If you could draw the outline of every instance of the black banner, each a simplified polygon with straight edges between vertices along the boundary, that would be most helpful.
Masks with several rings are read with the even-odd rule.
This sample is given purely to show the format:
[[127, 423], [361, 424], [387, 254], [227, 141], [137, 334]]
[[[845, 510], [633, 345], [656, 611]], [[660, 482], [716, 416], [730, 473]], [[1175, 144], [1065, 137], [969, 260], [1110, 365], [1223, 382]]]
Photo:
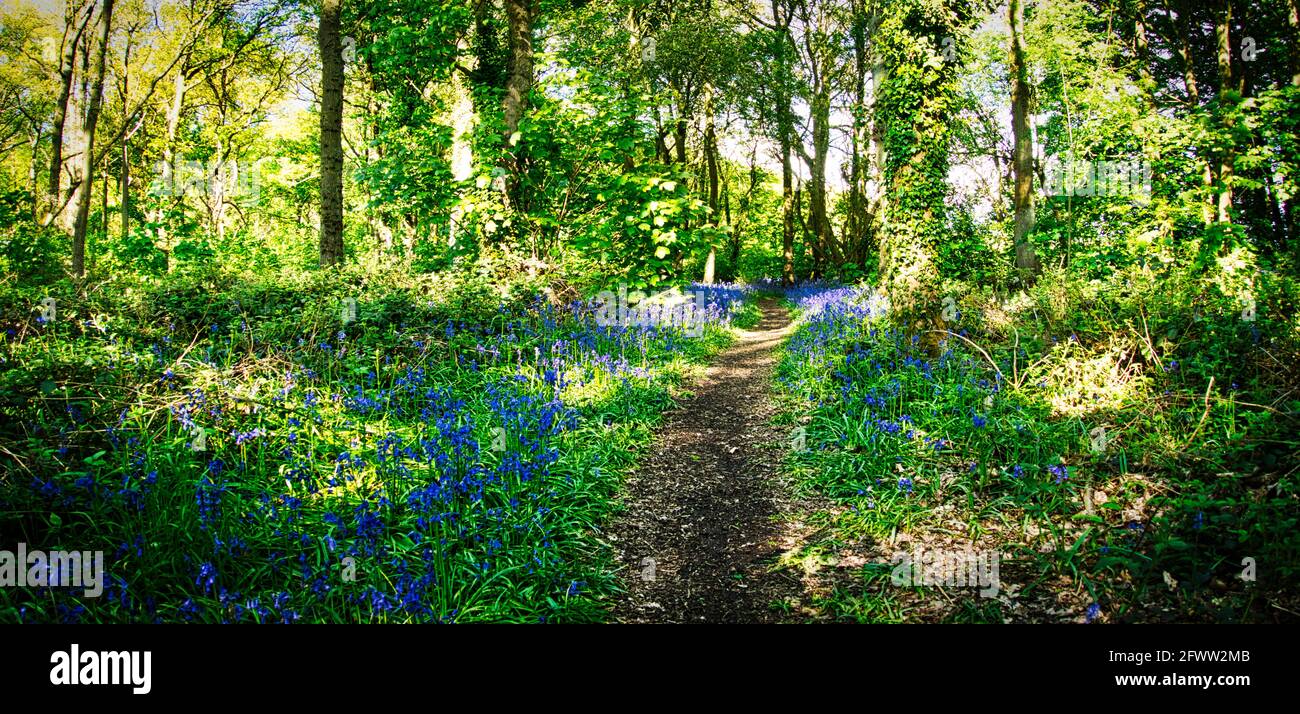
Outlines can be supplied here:
[[738, 692], [745, 697], [786, 696], [808, 686], [810, 692], [878, 688], [921, 695], [924, 700], [987, 701], [988, 696], [1069, 698], [1077, 694], [1116, 700], [1199, 701], [1208, 696], [1246, 702], [1282, 692], [1296, 677], [1288, 630], [1271, 627], [909, 626], [846, 628], [724, 626], [711, 629], [658, 627], [427, 627], [371, 626], [226, 627], [206, 626], [13, 626], [3, 628], [0, 683], [6, 693], [55, 705], [66, 700], [96, 701], [107, 698], [202, 705], [271, 702], [395, 701], [414, 692], [438, 691], [455, 699], [482, 695], [494, 702], [544, 697], [552, 687], [591, 686], [595, 691], [640, 682], [674, 701], [683, 688]]

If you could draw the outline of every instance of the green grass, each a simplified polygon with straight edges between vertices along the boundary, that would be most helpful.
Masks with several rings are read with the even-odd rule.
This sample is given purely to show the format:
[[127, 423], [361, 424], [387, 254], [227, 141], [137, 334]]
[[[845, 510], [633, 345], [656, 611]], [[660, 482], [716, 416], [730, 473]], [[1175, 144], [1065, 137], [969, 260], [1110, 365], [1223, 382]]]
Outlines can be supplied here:
[[[88, 295], [60, 292], [58, 320], [41, 325], [18, 303], [0, 318], [15, 327], [0, 343], [0, 384], [4, 385], [0, 439], [0, 542], [47, 550], [104, 551], [108, 581], [98, 599], [71, 588], [0, 588], [0, 622], [474, 622], [601, 621], [616, 590], [611, 553], [595, 534], [611, 516], [623, 473], [644, 447], [677, 388], [732, 339], [730, 320], [754, 320], [755, 308], [740, 305], [708, 323], [697, 338], [672, 330], [608, 329], [566, 307], [521, 296], [502, 304], [459, 284], [444, 284], [434, 300], [420, 277], [367, 274], [355, 284], [293, 278], [170, 279], [156, 284], [124, 284]], [[357, 322], [341, 324], [341, 296], [356, 296], [360, 308]], [[15, 295], [34, 306], [36, 295]]]
[[[1300, 549], [1296, 439], [1286, 416], [1253, 405], [1266, 402], [1273, 386], [1263, 378], [1236, 377], [1233, 388], [1217, 393], [1198, 378], [1211, 356], [1188, 349], [1163, 355], [1163, 365], [1177, 359], [1182, 369], [1115, 368], [1116, 337], [1099, 327], [1088, 340], [1069, 336], [1053, 340], [1046, 325], [1023, 323], [1017, 333], [1045, 335], [1037, 345], [1003, 341], [993, 332], [946, 339], [931, 349], [923, 339], [899, 329], [865, 291], [843, 290], [827, 299], [794, 293], [806, 310], [777, 370], [788, 425], [804, 429], [805, 449], [792, 449], [787, 466], [802, 486], [832, 499], [821, 541], [809, 551], [854, 553], [877, 564], [908, 548], [908, 539], [932, 549], [1001, 552], [1003, 582], [1014, 587], [1023, 609], [1007, 609], [1003, 600], [974, 597], [972, 591], [883, 587], [869, 576], [828, 578], [827, 616], [861, 620], [909, 610], [924, 621], [1083, 620], [1271, 621], [1294, 619]], [[1236, 331], [1215, 338], [1235, 341], [1239, 362], [1266, 358], [1250, 347], [1249, 334]], [[1257, 564], [1254, 580], [1242, 577], [1248, 557]], [[1106, 429], [1106, 443], [1093, 448], [1098, 426]]]

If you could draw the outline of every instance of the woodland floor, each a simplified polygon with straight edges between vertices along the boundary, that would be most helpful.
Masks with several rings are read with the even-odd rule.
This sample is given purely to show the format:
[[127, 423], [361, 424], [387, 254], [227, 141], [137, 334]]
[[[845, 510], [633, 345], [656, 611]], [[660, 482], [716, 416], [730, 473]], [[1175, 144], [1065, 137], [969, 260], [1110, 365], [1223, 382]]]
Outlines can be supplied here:
[[803, 585], [792, 571], [775, 568], [777, 560], [804, 528], [796, 514], [803, 511], [780, 472], [790, 433], [771, 423], [777, 411], [771, 384], [780, 343], [789, 333], [792, 317], [772, 298], [761, 303], [762, 319], [753, 330], [741, 332], [736, 342], [719, 356], [692, 390], [666, 418], [653, 446], [630, 475], [625, 487], [622, 514], [610, 532], [619, 553], [625, 595], [613, 608], [614, 619], [623, 622], [662, 623], [696, 622], [725, 623], [777, 622], [797, 619]]
[[[982, 600], [975, 589], [940, 590], [931, 598], [915, 588], [889, 588], [888, 578], [865, 585], [862, 568], [870, 563], [885, 564], [887, 573], [898, 549], [913, 546], [950, 551], [971, 545], [959, 535], [965, 526], [948, 518], [950, 506], [941, 508], [913, 534], [899, 534], [880, 543], [868, 538], [851, 544], [825, 541], [831, 528], [825, 519], [845, 509], [795, 486], [782, 465], [790, 447], [791, 430], [773, 423], [779, 411], [773, 377], [782, 342], [792, 331], [792, 316], [773, 298], [761, 302], [762, 320], [753, 330], [742, 331], [666, 416], [654, 442], [629, 474], [621, 498], [622, 509], [607, 533], [617, 552], [623, 593], [612, 605], [612, 620], [630, 623], [755, 623], [851, 620], [861, 618], [827, 605], [839, 592], [863, 599], [858, 607], [888, 603], [896, 614], [891, 618], [914, 622], [960, 621], [984, 607], [1001, 604], [1000, 610], [976, 615], [975, 619], [1011, 622], [1081, 622], [1088, 600], [1064, 575], [1021, 593], [1036, 574], [1029, 561], [1004, 561], [1001, 573], [1003, 588], [997, 601]], [[987, 550], [1024, 542], [1020, 534], [989, 533], [979, 547]], [[1169, 614], [1149, 613], [1143, 619], [1163, 621]], [[864, 613], [873, 622], [879, 614]]]

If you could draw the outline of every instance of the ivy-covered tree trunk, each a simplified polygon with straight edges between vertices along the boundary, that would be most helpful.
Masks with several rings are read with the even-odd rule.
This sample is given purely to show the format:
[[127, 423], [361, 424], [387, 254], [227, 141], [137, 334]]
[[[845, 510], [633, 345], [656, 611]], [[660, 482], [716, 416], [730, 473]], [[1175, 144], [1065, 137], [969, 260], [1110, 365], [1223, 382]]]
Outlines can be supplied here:
[[1031, 281], [1040, 271], [1039, 259], [1028, 237], [1036, 222], [1033, 189], [1033, 154], [1032, 135], [1029, 123], [1030, 106], [1024, 37], [1024, 0], [1009, 0], [1010, 42], [1009, 65], [1011, 84], [1012, 123], [1014, 144], [1013, 163], [1015, 177], [1014, 190], [1014, 226], [1013, 237], [1016, 265], [1023, 283]]
[[870, 223], [869, 229], [872, 236], [871, 253], [863, 256], [864, 265], [871, 255], [879, 253], [879, 244], [882, 227], [887, 221], [888, 203], [884, 180], [884, 170], [887, 162], [883, 137], [883, 127], [875, 108], [875, 104], [879, 99], [885, 76], [885, 67], [873, 45], [872, 56], [871, 83], [872, 104], [869, 112], [868, 149], [867, 166], [871, 189], [867, 195], [867, 207]]
[[[1216, 15], [1216, 24], [1215, 29], [1219, 83], [1218, 108], [1224, 119], [1224, 130], [1230, 130], [1228, 122], [1229, 106], [1233, 101], [1230, 95], [1235, 91], [1232, 61], [1232, 50], [1230, 34], [1232, 19], [1232, 0], [1219, 0], [1219, 11]], [[1218, 223], [1230, 223], [1233, 197], [1231, 185], [1234, 169], [1234, 157], [1230, 147], [1223, 147], [1219, 163], [1217, 217]]]
[[506, 146], [505, 167], [510, 177], [507, 183], [507, 196], [511, 207], [520, 207], [522, 203], [522, 165], [521, 156], [525, 148], [519, 135], [519, 126], [528, 106], [528, 98], [534, 82], [533, 29], [536, 16], [534, 7], [536, 0], [505, 0], [505, 10], [507, 22], [507, 41], [508, 63], [505, 91], [502, 104]]
[[875, 105], [876, 116], [882, 125], [886, 156], [885, 179], [890, 198], [889, 221], [881, 236], [879, 261], [882, 287], [903, 324], [915, 324], [915, 320], [928, 320], [938, 314], [941, 274], [935, 248], [947, 238], [945, 210], [951, 129], [959, 110], [958, 81], [959, 57], [945, 49], [960, 50], [961, 38], [971, 21], [971, 4], [963, 0], [901, 0], [887, 4], [877, 37], [887, 73]]
[[325, 266], [337, 265], [343, 259], [343, 196], [342, 173], [343, 168], [342, 127], [344, 73], [341, 36], [341, 0], [323, 0], [319, 25], [318, 42], [322, 65], [322, 93], [320, 117], [320, 265]]

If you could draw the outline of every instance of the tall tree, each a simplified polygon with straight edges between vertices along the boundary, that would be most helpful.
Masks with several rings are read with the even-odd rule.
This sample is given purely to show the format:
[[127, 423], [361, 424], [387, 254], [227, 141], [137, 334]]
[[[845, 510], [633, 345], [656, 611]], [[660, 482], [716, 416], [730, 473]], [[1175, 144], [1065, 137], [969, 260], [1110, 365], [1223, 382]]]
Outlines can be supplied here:
[[[1231, 42], [1232, 0], [1220, 0], [1215, 21], [1215, 31], [1219, 85], [1218, 100], [1218, 108], [1225, 121], [1224, 127], [1225, 131], [1231, 130], [1229, 119], [1230, 113], [1229, 106], [1235, 102], [1232, 94], [1235, 90]], [[1221, 151], [1218, 179], [1218, 205], [1217, 220], [1221, 223], [1231, 223], [1232, 191], [1232, 182], [1234, 167], [1233, 150], [1229, 147], [1224, 147]]]
[[828, 201], [827, 166], [829, 157], [831, 133], [831, 109], [838, 81], [844, 73], [842, 65], [846, 32], [842, 22], [842, 13], [835, 3], [828, 0], [798, 0], [793, 4], [799, 32], [795, 45], [801, 49], [800, 65], [804, 72], [803, 80], [807, 88], [809, 131], [812, 141], [812, 153], [808, 152], [802, 141], [795, 142], [795, 148], [809, 169], [809, 223], [815, 278], [823, 275], [827, 267], [842, 262], [831, 222]]
[[[1175, 13], [1170, 6], [1169, 0], [1162, 0], [1169, 28], [1169, 39], [1176, 49], [1181, 67], [1187, 105], [1191, 108], [1199, 107], [1201, 98], [1199, 84], [1196, 76], [1194, 59], [1189, 38], [1191, 32], [1185, 11], [1181, 10]], [[1202, 223], [1208, 226], [1214, 221], [1214, 215], [1211, 192], [1213, 183], [1213, 169], [1208, 158], [1202, 160], [1202, 175], [1201, 204]]]
[[1150, 57], [1149, 40], [1147, 30], [1147, 15], [1148, 9], [1147, 0], [1136, 0], [1134, 15], [1134, 44], [1139, 76], [1142, 84], [1141, 90], [1149, 98], [1153, 98], [1155, 91], [1155, 81], [1150, 70]]
[[972, 3], [967, 0], [901, 0], [887, 4], [879, 33], [886, 74], [874, 110], [881, 123], [887, 161], [885, 179], [890, 196], [889, 221], [880, 239], [880, 280], [893, 308], [905, 319], [935, 322], [938, 316], [940, 279], [937, 250], [949, 229], [946, 217], [950, 144], [959, 101], [958, 77], [965, 36], [972, 20]]
[[784, 6], [782, 0], [771, 0], [773, 19], [777, 29], [774, 35], [774, 48], [776, 72], [776, 101], [778, 144], [781, 156], [782, 204], [782, 281], [785, 286], [792, 286], [795, 280], [793, 243], [795, 230], [793, 173], [792, 162], [793, 122], [792, 99], [788, 81], [790, 72], [789, 31], [793, 12]]
[[[1288, 21], [1291, 39], [1290, 48], [1290, 67], [1292, 75], [1291, 83], [1295, 87], [1300, 88], [1300, 0], [1288, 0]], [[1292, 196], [1285, 201], [1287, 224], [1287, 233], [1295, 252], [1300, 256], [1300, 215], [1300, 203], [1296, 196]]]
[[320, 233], [319, 256], [321, 266], [337, 265], [343, 259], [343, 187], [342, 180], [343, 164], [342, 131], [344, 71], [341, 31], [341, 0], [323, 0], [319, 22], [318, 43], [322, 66], [322, 86], [320, 120]]
[[847, 177], [849, 192], [847, 204], [845, 246], [846, 260], [863, 266], [873, 252], [872, 247], [873, 234], [872, 215], [874, 206], [869, 202], [867, 185], [874, 185], [877, 178], [873, 173], [872, 156], [874, 150], [873, 137], [874, 125], [871, 119], [871, 106], [874, 96], [868, 94], [868, 81], [875, 53], [868, 41], [868, 35], [873, 29], [873, 13], [867, 0], [853, 0], [851, 24], [853, 55], [852, 71], [853, 121], [850, 137], [850, 164]]
[[1288, 0], [1288, 21], [1291, 39], [1290, 46], [1290, 66], [1292, 74], [1292, 85], [1300, 88], [1300, 0]]
[[61, 195], [63, 168], [65, 135], [73, 87], [77, 52], [92, 15], [94, 4], [84, 1], [74, 2], [70, 0], [66, 6], [58, 56], [59, 92], [54, 108], [51, 132], [51, 148], [44, 206], [41, 210], [44, 214], [40, 219], [42, 224], [48, 225], [54, 222], [66, 207], [69, 198]]
[[95, 166], [95, 137], [102, 105], [107, 52], [115, 0], [103, 0], [99, 15], [99, 32], [86, 110], [81, 129], [81, 143], [80, 198], [77, 204], [73, 232], [72, 255], [72, 271], [78, 278], [85, 274], [86, 237], [88, 228], [91, 192]]
[[522, 169], [520, 157], [524, 150], [519, 133], [519, 125], [528, 107], [528, 101], [535, 79], [533, 37], [537, 0], [504, 0], [507, 23], [507, 72], [505, 90], [502, 102], [506, 144], [505, 165], [510, 177], [507, 183], [507, 196], [512, 206], [520, 206], [522, 195]]
[[1171, 28], [1171, 40], [1176, 48], [1180, 61], [1188, 104], [1192, 107], [1198, 106], [1200, 101], [1199, 87], [1195, 72], [1195, 66], [1189, 40], [1190, 29], [1184, 12], [1180, 11], [1176, 13], [1170, 7], [1169, 0], [1163, 0], [1165, 14]]
[[1030, 87], [1027, 79], [1026, 54], [1024, 36], [1024, 0], [1009, 0], [1010, 45], [1009, 60], [1013, 140], [1014, 200], [1014, 232], [1013, 239], [1016, 263], [1022, 280], [1028, 282], [1040, 271], [1039, 258], [1028, 238], [1035, 224], [1035, 210], [1033, 190], [1033, 149], [1031, 128], [1029, 124], [1030, 106]]
[[[716, 227], [720, 218], [719, 209], [719, 163], [715, 117], [715, 90], [711, 86], [706, 89], [705, 110], [705, 128], [703, 138], [703, 143], [708, 180], [707, 187], [708, 204], [710, 211], [710, 224]], [[704, 284], [713, 284], [716, 271], [717, 246], [710, 240], [708, 252], [705, 261], [703, 280]]]

